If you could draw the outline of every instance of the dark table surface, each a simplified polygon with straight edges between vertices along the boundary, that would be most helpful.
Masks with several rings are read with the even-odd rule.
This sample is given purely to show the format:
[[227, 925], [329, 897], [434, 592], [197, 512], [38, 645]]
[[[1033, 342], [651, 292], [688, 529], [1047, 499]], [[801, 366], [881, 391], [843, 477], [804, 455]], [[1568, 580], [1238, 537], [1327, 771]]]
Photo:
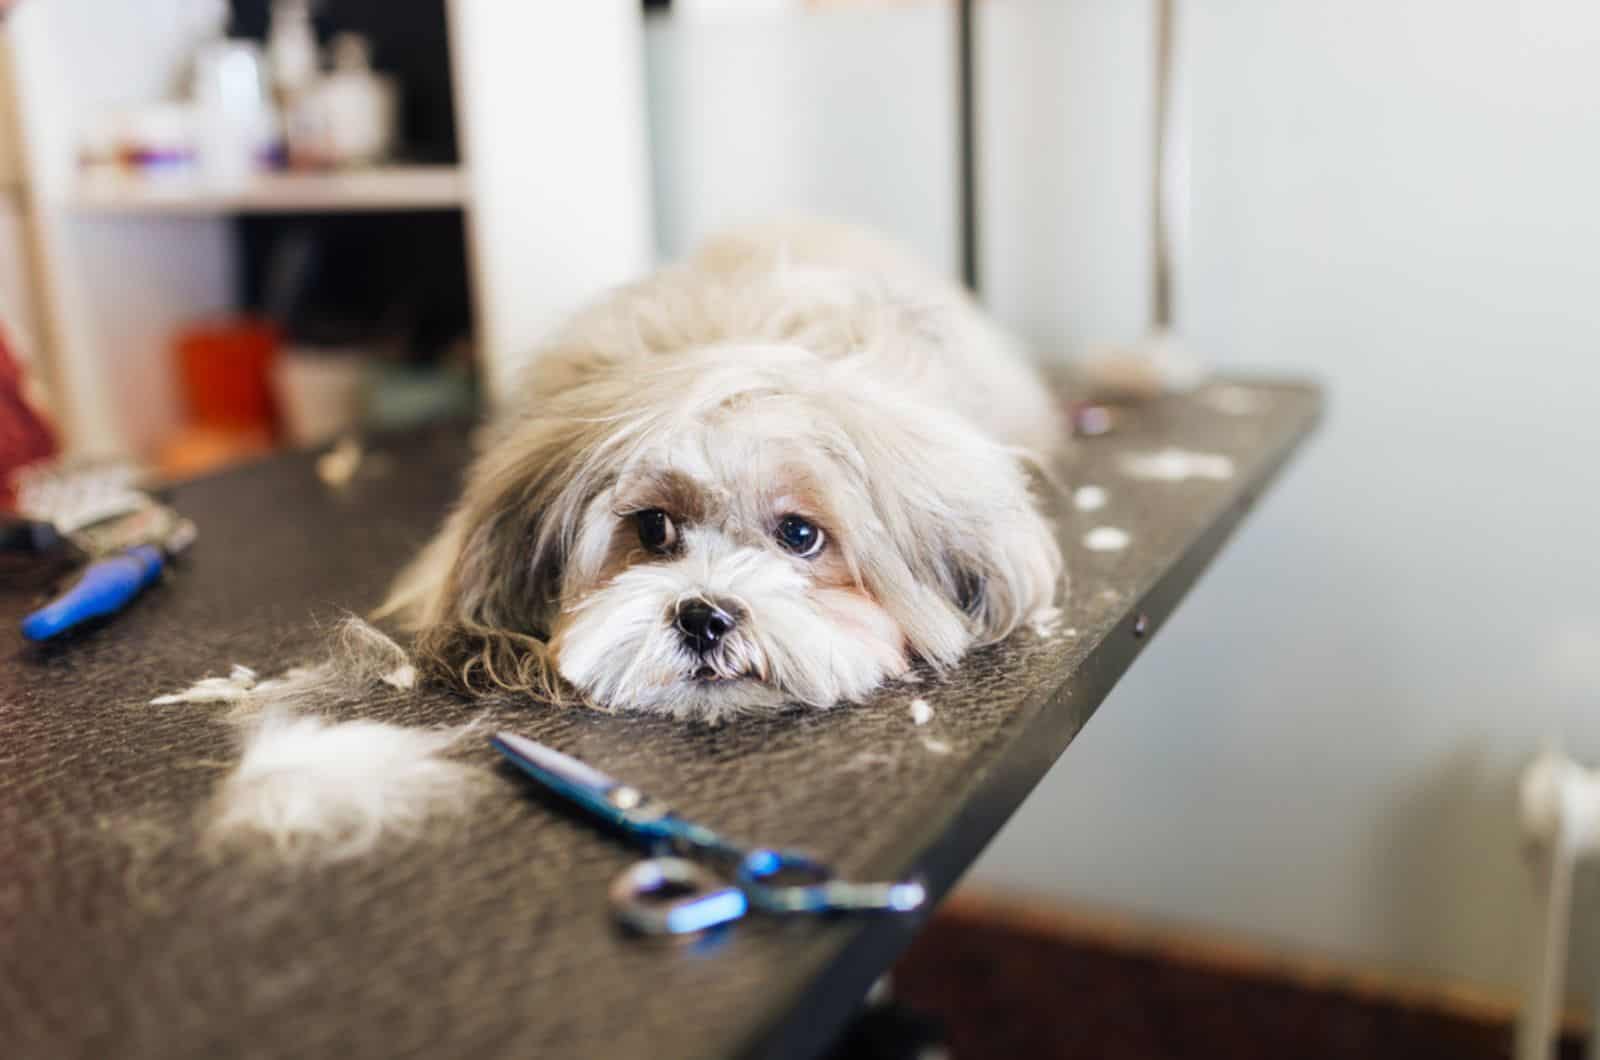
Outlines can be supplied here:
[[[606, 913], [605, 886], [638, 852], [529, 796], [528, 787], [502, 771], [473, 814], [352, 863], [295, 870], [258, 855], [208, 856], [196, 842], [208, 800], [235, 757], [228, 726], [206, 706], [150, 707], [148, 700], [241, 662], [267, 673], [320, 656], [331, 621], [374, 604], [398, 565], [424, 540], [453, 496], [467, 450], [464, 430], [441, 429], [381, 444], [350, 487], [334, 492], [316, 477], [310, 455], [288, 456], [176, 488], [171, 499], [203, 532], [179, 573], [107, 625], [48, 650], [26, 645], [15, 630], [32, 597], [0, 592], [0, 1056], [703, 1057], [734, 1054], [809, 1056], [824, 1048], [927, 915], [866, 920], [748, 919], [705, 945], [664, 944], [623, 937]], [[1073, 738], [1318, 418], [1321, 399], [1308, 385], [1253, 383], [1155, 403], [1130, 414], [1111, 435], [1082, 441], [1063, 472], [1070, 485], [1103, 485], [1109, 503], [1092, 514], [1059, 505], [1072, 585], [1056, 637], [1026, 631], [974, 655], [947, 679], [886, 691], [869, 705], [707, 727], [554, 708], [532, 701], [473, 703], [444, 692], [395, 693], [345, 705], [347, 715], [413, 723], [460, 723], [481, 715], [587, 759], [735, 838], [808, 848], [860, 877], [920, 873], [937, 897], [952, 885]], [[1231, 456], [1234, 477], [1170, 482], [1130, 478], [1120, 457], [1170, 446]], [[1101, 524], [1126, 529], [1132, 540], [1121, 552], [1085, 549], [1084, 532]], [[935, 718], [918, 728], [907, 711], [915, 695], [928, 699]]]

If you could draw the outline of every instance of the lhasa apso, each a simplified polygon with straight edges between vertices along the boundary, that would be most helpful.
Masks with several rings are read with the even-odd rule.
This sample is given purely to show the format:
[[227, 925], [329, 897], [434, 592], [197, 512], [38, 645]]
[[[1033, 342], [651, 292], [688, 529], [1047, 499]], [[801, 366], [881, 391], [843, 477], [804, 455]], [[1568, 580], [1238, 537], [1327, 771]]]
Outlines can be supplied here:
[[579, 313], [533, 360], [523, 388], [470, 470], [463, 497], [438, 535], [399, 579], [384, 609], [417, 633], [416, 650], [435, 670], [465, 687], [521, 690], [606, 708], [715, 720], [741, 712], [858, 701], [918, 661], [947, 668], [974, 646], [1001, 640], [1051, 603], [1062, 581], [1062, 553], [1030, 490], [1029, 463], [1063, 438], [1056, 403], [1018, 347], [959, 289], [872, 236], [839, 226], [803, 222], [744, 230], [717, 238], [684, 264], [669, 267]]

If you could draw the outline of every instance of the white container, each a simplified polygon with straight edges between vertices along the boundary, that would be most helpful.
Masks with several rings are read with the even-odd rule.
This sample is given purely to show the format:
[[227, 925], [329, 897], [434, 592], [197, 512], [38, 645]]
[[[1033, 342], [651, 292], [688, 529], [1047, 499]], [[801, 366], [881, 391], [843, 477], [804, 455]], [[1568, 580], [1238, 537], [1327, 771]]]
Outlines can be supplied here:
[[329, 153], [335, 165], [346, 166], [373, 165], [386, 159], [393, 149], [397, 114], [397, 90], [393, 79], [374, 73], [370, 63], [370, 44], [359, 34], [343, 33], [332, 41], [333, 71], [317, 86], [329, 140]]
[[287, 106], [299, 95], [311, 87], [319, 75], [319, 56], [315, 33], [312, 23], [309, 0], [277, 0], [272, 6], [267, 46], [272, 84], [282, 102]]
[[398, 96], [394, 81], [371, 70], [369, 44], [359, 34], [343, 33], [333, 40], [334, 69], [300, 94], [289, 111], [287, 125], [290, 157], [292, 165], [315, 167], [355, 167], [382, 163], [392, 152], [395, 136]]
[[299, 446], [316, 445], [358, 428], [363, 418], [370, 359], [355, 350], [303, 347], [286, 347], [276, 355], [272, 370], [274, 392], [285, 431], [290, 441]]
[[257, 170], [272, 141], [274, 116], [264, 73], [264, 61], [258, 46], [248, 41], [218, 40], [203, 47], [196, 59], [195, 96], [199, 157], [202, 172], [212, 184], [222, 186], [242, 184]]

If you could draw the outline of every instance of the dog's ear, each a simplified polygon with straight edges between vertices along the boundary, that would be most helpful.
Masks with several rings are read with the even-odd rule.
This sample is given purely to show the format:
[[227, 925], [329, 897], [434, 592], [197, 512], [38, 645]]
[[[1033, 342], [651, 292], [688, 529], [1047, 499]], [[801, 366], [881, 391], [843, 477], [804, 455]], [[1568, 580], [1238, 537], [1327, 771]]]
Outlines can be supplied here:
[[877, 539], [887, 541], [888, 549], [872, 548], [862, 571], [869, 586], [904, 629], [910, 648], [937, 666], [953, 661], [972, 645], [998, 641], [1054, 600], [1062, 573], [1062, 558], [1053, 528], [1040, 512], [1032, 492], [1026, 454], [992, 441], [959, 417], [899, 403], [857, 420], [851, 433], [872, 475], [862, 483], [871, 499]]
[[969, 532], [950, 534], [944, 542], [942, 557], [947, 573], [944, 590], [945, 599], [963, 614], [977, 644], [999, 641], [1055, 599], [1063, 562], [1052, 526], [1038, 512], [1029, 496], [1026, 473], [1013, 457], [1015, 481], [1001, 483], [992, 480], [976, 493], [953, 483], [948, 503], [982, 506], [996, 504], [971, 522]]
[[559, 602], [560, 580], [584, 499], [596, 486], [583, 475], [591, 431], [558, 409], [551, 414], [501, 426], [469, 470], [463, 496], [439, 533], [397, 580], [378, 616], [391, 615], [416, 634], [415, 651], [436, 673], [468, 689], [491, 687], [558, 696], [559, 684], [548, 661], [545, 643], [551, 618]]

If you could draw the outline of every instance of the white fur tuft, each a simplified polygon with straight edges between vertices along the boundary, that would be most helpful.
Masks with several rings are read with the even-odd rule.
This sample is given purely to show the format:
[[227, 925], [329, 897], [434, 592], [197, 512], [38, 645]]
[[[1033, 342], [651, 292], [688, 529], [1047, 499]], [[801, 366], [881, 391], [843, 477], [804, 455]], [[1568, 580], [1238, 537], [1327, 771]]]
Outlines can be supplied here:
[[409, 689], [415, 686], [417, 673], [408, 655], [402, 647], [375, 627], [354, 616], [348, 616], [339, 625], [335, 636], [336, 659], [350, 678], [360, 681], [377, 681], [398, 689]]
[[1080, 375], [1094, 393], [1103, 398], [1128, 397], [1144, 399], [1171, 393], [1184, 393], [1194, 390], [1207, 376], [1201, 359], [1170, 331], [1158, 330], [1127, 346], [1102, 346], [1091, 349], [1078, 365]]
[[1121, 469], [1131, 477], [1168, 482], [1180, 482], [1195, 478], [1223, 481], [1231, 478], [1234, 473], [1234, 463], [1228, 456], [1214, 453], [1196, 452], [1173, 447], [1152, 452], [1123, 454], [1120, 461]]
[[236, 664], [232, 668], [228, 677], [212, 677], [203, 679], [181, 692], [163, 695], [150, 700], [150, 704], [160, 706], [188, 703], [231, 703], [246, 699], [257, 686], [258, 675], [252, 668]]
[[239, 763], [216, 795], [209, 835], [217, 843], [248, 835], [264, 837], [287, 860], [337, 861], [362, 856], [387, 837], [413, 838], [430, 818], [465, 811], [480, 784], [481, 771], [445, 757], [474, 727], [446, 729], [413, 728], [365, 720], [338, 722], [270, 707], [241, 726], [243, 752]]

